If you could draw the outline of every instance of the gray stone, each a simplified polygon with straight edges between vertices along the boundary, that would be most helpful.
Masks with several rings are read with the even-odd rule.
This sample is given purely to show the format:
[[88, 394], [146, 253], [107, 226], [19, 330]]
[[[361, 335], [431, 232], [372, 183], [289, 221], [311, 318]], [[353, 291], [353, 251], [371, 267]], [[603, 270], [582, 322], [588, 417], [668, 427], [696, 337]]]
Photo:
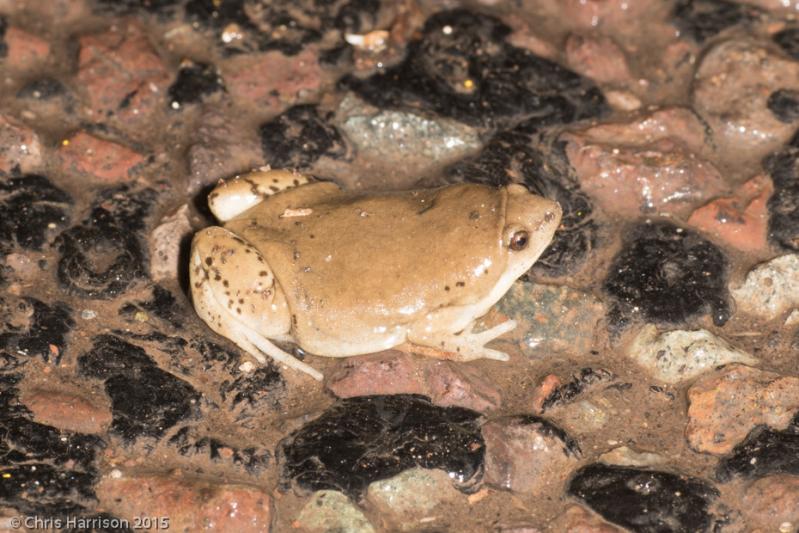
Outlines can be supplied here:
[[740, 287], [731, 290], [739, 311], [767, 321], [781, 316], [799, 305], [799, 254], [787, 254], [771, 260], [756, 267], [748, 273], [744, 282]]
[[329, 490], [322, 490], [314, 493], [301, 511], [295, 523], [299, 530], [311, 533], [326, 533], [330, 532], [343, 533], [374, 533], [375, 530], [366, 517], [349, 499], [346, 495], [337, 491]]
[[384, 166], [393, 167], [393, 171], [418, 178], [458, 160], [478, 150], [481, 145], [477, 130], [456, 121], [440, 117], [430, 117], [406, 111], [380, 110], [367, 105], [356, 97], [349, 94], [341, 104], [338, 114], [341, 128], [356, 149], [359, 157], [377, 168]]
[[722, 339], [703, 329], [693, 331], [677, 330], [659, 333], [655, 325], [646, 324], [630, 345], [626, 354], [641, 366], [647, 369], [652, 377], [667, 383], [676, 383], [696, 377], [706, 371], [727, 363], [738, 362], [752, 365], [759, 362], [747, 353], [732, 346]]
[[520, 323], [516, 330], [523, 333], [522, 349], [526, 355], [536, 356], [553, 353], [583, 354], [592, 348], [596, 328], [605, 313], [603, 304], [596, 298], [585, 292], [568, 287], [520, 282], [516, 282], [508, 292], [498, 303], [499, 311]]
[[405, 471], [392, 478], [375, 482], [369, 486], [366, 498], [377, 510], [381, 516], [387, 519], [401, 530], [415, 530], [424, 525], [433, 516], [428, 516], [438, 505], [451, 504], [460, 499], [465, 501], [466, 497], [454, 488], [448, 475], [444, 471], [414, 468]]

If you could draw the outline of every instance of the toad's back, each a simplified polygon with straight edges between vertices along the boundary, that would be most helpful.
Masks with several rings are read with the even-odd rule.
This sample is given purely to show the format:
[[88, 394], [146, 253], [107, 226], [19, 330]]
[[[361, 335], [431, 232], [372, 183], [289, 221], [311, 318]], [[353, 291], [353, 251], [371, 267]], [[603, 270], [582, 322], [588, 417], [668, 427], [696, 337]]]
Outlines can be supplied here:
[[294, 313], [307, 318], [318, 328], [331, 331], [346, 326], [359, 328], [411, 322], [420, 314], [443, 306], [474, 303], [491, 290], [506, 264], [501, 242], [507, 191], [477, 184], [463, 184], [439, 189], [370, 195], [361, 195], [337, 191], [329, 184], [318, 184], [280, 193], [228, 222], [226, 227], [252, 244], [261, 251], [282, 287]]

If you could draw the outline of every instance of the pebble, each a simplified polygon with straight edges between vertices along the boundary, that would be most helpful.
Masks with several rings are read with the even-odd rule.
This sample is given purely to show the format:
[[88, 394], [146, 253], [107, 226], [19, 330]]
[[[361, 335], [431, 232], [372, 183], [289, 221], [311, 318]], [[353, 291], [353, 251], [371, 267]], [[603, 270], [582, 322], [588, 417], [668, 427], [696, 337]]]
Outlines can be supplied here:
[[692, 379], [720, 365], [736, 362], [754, 365], [759, 361], [743, 351], [732, 346], [722, 339], [703, 329], [691, 331], [677, 330], [659, 333], [656, 325], [646, 324], [628, 346], [626, 355], [648, 371], [650, 376], [661, 381], [672, 384]]
[[688, 424], [686, 428], [686, 437], [693, 450], [722, 456], [728, 453], [758, 424], [764, 424], [777, 430], [786, 429], [799, 408], [799, 377], [781, 375], [738, 364], [734, 364], [702, 377], [688, 391]]
[[546, 420], [538, 417], [521, 415], [492, 420], [481, 426], [486, 443], [486, 458], [485, 477], [486, 483], [501, 489], [538, 496], [546, 494], [560, 494], [570, 473], [579, 462], [580, 448], [576, 441], [563, 430]]
[[472, 366], [414, 356], [393, 350], [372, 355], [348, 358], [333, 375], [328, 378], [326, 385], [329, 390], [339, 398], [347, 398], [370, 395], [401, 394], [418, 394], [430, 397], [434, 404], [442, 406], [459, 406], [482, 412], [496, 410], [501, 405], [501, 396], [492, 382]]
[[768, 321], [781, 317], [786, 313], [799, 306], [799, 254], [785, 254], [757, 266], [748, 273], [743, 283], [730, 291], [735, 301], [739, 312], [751, 315], [761, 320]]
[[102, 508], [128, 520], [133, 525], [138, 517], [164, 518], [169, 523], [161, 523], [151, 528], [178, 531], [200, 531], [204, 530], [233, 531], [242, 533], [269, 531], [272, 519], [272, 497], [257, 486], [226, 483], [219, 480], [213, 482], [181, 476], [152, 474], [142, 475], [127, 474], [122, 477], [107, 476], [100, 480], [97, 490]]
[[416, 531], [425, 525], [419, 520], [429, 516], [435, 516], [435, 511], [438, 506], [444, 505], [453, 506], [459, 501], [464, 502], [467, 498], [453, 487], [448, 475], [444, 471], [415, 468], [404, 471], [393, 478], [372, 483], [367, 489], [366, 500], [379, 514], [401, 531]]
[[375, 529], [370, 523], [362, 511], [351, 502], [348, 497], [340, 492], [329, 490], [323, 490], [315, 492], [301, 510], [297, 518], [291, 526], [307, 533], [375, 533]]
[[525, 354], [532, 357], [549, 356], [553, 354], [569, 354], [581, 356], [593, 348], [596, 331], [605, 313], [605, 308], [601, 301], [589, 293], [564, 286], [549, 285], [524, 282], [516, 282], [498, 303], [498, 309], [504, 314], [519, 323], [518, 330], [524, 333], [520, 344]]

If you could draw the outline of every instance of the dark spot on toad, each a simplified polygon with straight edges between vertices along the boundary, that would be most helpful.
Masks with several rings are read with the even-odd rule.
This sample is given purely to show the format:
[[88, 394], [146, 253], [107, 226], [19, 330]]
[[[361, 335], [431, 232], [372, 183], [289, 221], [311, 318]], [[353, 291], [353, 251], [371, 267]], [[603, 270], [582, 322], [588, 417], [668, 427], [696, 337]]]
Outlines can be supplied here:
[[239, 308], [236, 309], [237, 314], [241, 314], [241, 309]]
[[205, 260], [206, 265], [211, 266], [213, 263], [213, 258], [211, 257], [207, 257]]
[[223, 279], [223, 286], [225, 287], [229, 287], [229, 282], [226, 278], [224, 281]]
[[450, 291], [450, 288], [447, 284], [444, 288], [445, 291]]
[[478, 211], [472, 211], [469, 216], [469, 219], [472, 220], [478, 220], [480, 217], [480, 215]]
[[459, 282], [456, 282], [456, 286], [459, 287], [463, 287], [465, 286], [465, 282], [461, 281], [457, 281]]
[[260, 271], [258, 276], [265, 277], [269, 274], [268, 273], [267, 271]]

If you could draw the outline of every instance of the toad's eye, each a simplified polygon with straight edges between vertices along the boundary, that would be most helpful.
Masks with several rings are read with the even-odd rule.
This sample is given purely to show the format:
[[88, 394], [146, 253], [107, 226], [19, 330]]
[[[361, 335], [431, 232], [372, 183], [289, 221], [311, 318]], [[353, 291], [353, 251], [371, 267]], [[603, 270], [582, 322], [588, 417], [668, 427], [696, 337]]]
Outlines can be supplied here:
[[509, 248], [514, 251], [520, 251], [526, 248], [529, 242], [529, 232], [522, 230], [514, 232], [510, 239], [509, 244]]

